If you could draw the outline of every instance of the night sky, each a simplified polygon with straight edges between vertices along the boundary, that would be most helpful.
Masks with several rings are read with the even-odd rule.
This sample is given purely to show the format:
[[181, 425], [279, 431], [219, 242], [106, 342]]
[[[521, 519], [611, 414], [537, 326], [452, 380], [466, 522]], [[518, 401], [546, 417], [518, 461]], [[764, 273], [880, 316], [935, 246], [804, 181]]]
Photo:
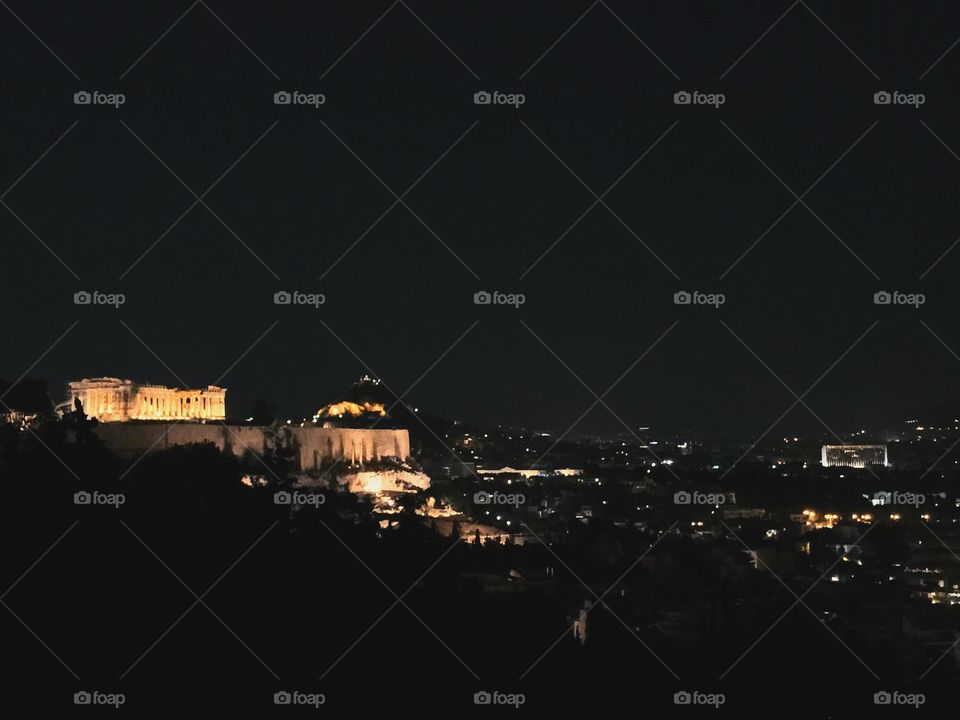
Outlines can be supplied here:
[[[597, 2], [438, 2], [83, 2], [4, 0], [0, 9], [0, 179], [3, 268], [0, 375], [11, 381], [27, 371], [48, 378], [58, 400], [68, 380], [104, 375], [202, 387], [222, 377], [230, 411], [245, 415], [259, 396], [278, 403], [284, 416], [307, 416], [369, 368], [397, 393], [438, 416], [562, 432], [632, 365], [604, 401], [629, 426], [759, 435], [817, 380], [804, 401], [835, 431], [894, 426], [930, 405], [960, 397], [958, 298], [960, 215], [960, 45], [960, 9], [955, 2]], [[578, 433], [622, 433], [611, 412], [599, 405], [574, 430]], [[281, 289], [326, 294], [322, 308], [276, 306], [272, 295]], [[74, 305], [79, 290], [126, 294], [121, 309]], [[725, 294], [722, 308], [676, 306], [679, 289]], [[325, 94], [322, 107], [274, 105], [273, 94], [283, 90]], [[672, 96], [682, 90], [725, 94], [723, 107], [675, 105]], [[523, 307], [474, 305], [479, 289], [525, 294]], [[922, 308], [874, 305], [878, 290], [925, 294]], [[522, 108], [473, 104], [480, 90], [525, 94]], [[125, 94], [121, 108], [73, 104], [80, 90]], [[875, 105], [874, 92], [924, 93], [923, 107]], [[783, 431], [822, 430], [820, 423], [801, 405], [783, 419]]]

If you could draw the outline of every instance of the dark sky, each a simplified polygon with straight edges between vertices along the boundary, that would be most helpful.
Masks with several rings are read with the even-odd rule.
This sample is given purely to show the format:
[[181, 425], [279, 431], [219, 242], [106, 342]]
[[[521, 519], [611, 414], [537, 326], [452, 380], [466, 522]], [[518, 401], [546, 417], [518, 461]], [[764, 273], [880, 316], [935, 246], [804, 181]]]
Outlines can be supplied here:
[[[469, 333], [421, 379], [407, 399], [439, 415], [563, 432], [595, 400], [584, 384], [600, 395], [679, 320], [604, 400], [628, 425], [760, 434], [792, 404], [803, 393], [842, 357], [804, 400], [835, 430], [892, 424], [959, 393], [958, 248], [930, 269], [960, 235], [960, 104], [958, 96], [960, 9], [955, 2], [639, 2], [541, 1], [460, 2], [415, 0], [363, 2], [198, 2], [179, 2], [6, 2], [0, 13], [1, 192], [0, 225], [3, 258], [1, 375], [14, 380], [33, 365], [59, 395], [66, 380], [103, 374], [199, 387], [224, 376], [230, 408], [242, 413], [262, 396], [292, 415], [307, 414], [358, 377], [365, 363], [401, 394], [470, 328]], [[83, 289], [126, 294], [121, 309], [73, 305], [73, 293]], [[274, 306], [273, 293], [282, 289], [326, 294], [322, 308]], [[924, 293], [923, 308], [876, 306], [872, 294], [881, 289]], [[482, 289], [525, 293], [524, 307], [475, 306], [472, 294]], [[723, 308], [676, 306], [672, 295], [681, 289], [724, 293]], [[522, 108], [474, 105], [478, 90], [525, 93]], [[126, 95], [122, 108], [74, 105], [79, 89]], [[278, 90], [326, 94], [321, 108], [274, 105]], [[724, 93], [722, 108], [673, 104], [679, 90]], [[574, 431], [620, 432], [621, 424], [599, 406]], [[878, 90], [925, 94], [923, 107], [874, 105]], [[785, 432], [821, 429], [800, 406], [783, 419]], [[666, 136], [568, 233], [577, 218], [672, 126]], [[456, 146], [360, 241], [359, 237], [470, 128]], [[158, 241], [204, 192], [230, 169], [206, 196]], [[17, 181], [71, 125], [73, 130]]]

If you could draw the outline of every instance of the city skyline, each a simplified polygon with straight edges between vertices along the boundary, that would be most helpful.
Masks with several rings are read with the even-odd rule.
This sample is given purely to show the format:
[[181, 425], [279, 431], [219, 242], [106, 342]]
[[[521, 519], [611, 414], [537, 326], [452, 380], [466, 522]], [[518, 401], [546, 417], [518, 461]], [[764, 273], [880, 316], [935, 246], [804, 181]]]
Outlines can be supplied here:
[[724, 716], [781, 713], [785, 697], [811, 715], [956, 709], [960, 675], [960, 214], [960, 7], [952, 1], [836, 3], [818, 0], [632, 2], [628, 0], [277, 0], [145, 0], [139, 3], [0, 0], [0, 250], [5, 271], [0, 289], [0, 600], [5, 678], [0, 703], [63, 714], [80, 707], [281, 715], [287, 705], [342, 713], [481, 712], [486, 705], [583, 715], [621, 706], [670, 717], [687, 705]]
[[[203, 394], [217, 393], [217, 419], [244, 420], [259, 408], [267, 409], [279, 422], [317, 420], [316, 412], [287, 413], [267, 396], [259, 396], [246, 407], [235, 408], [232, 398], [228, 404], [224, 397], [229, 389], [232, 397], [234, 389], [213, 385], [202, 388], [192, 388], [184, 384], [171, 386], [130, 378], [100, 376], [66, 381], [63, 393], [50, 387], [47, 378], [24, 376], [14, 383], [2, 378], [10, 393], [37, 383], [45, 384], [52, 407], [63, 412], [72, 410], [74, 398], [80, 398], [85, 411], [93, 418], [105, 412], [105, 400], [91, 396], [86, 401], [88, 389], [102, 387], [107, 394], [117, 391], [126, 394], [124, 403], [130, 403], [129, 416], [115, 417], [112, 406], [106, 417], [107, 421], [123, 419], [150, 421], [152, 412], [156, 419], [173, 419], [178, 413], [190, 411], [186, 405], [179, 411], [173, 411], [173, 405], [164, 406], [168, 413], [159, 412], [161, 400], [157, 400], [158, 411], [134, 410], [133, 397], [138, 391], [186, 398], [195, 396], [198, 403], [203, 402]], [[705, 439], [727, 437], [749, 437], [749, 433], [700, 427], [693, 423], [680, 427], [629, 426], [618, 416], [619, 424], [607, 433], [578, 432], [581, 423], [576, 422], [560, 430], [505, 422], [485, 423], [462, 413], [446, 416], [439, 415], [409, 398], [400, 399], [384, 384], [391, 399], [380, 412], [384, 414], [396, 404], [441, 421], [488, 429], [498, 428], [522, 430], [547, 435], [561, 435], [565, 438], [603, 437], [614, 438], [642, 433], [657, 435], [688, 435]], [[945, 401], [898, 419], [889, 421], [875, 421], [839, 426], [839, 433], [823, 423], [799, 429], [776, 423], [780, 434], [788, 436], [794, 432], [813, 437], [833, 435], [839, 442], [839, 434], [854, 436], [867, 433], [872, 437], [894, 437], [899, 434], [908, 434], [926, 425], [933, 429], [947, 429], [957, 425], [960, 403]], [[324, 405], [337, 399], [349, 385], [342, 383], [338, 391], [326, 393], [319, 402]], [[381, 379], [364, 372], [354, 384], [370, 381], [380, 385]], [[316, 409], [318, 401], [305, 400], [299, 405]], [[758, 441], [768, 436], [775, 438], [778, 433], [771, 427]], [[151, 404], [150, 397], [135, 402]], [[202, 419], [205, 415], [196, 415], [195, 419]], [[242, 397], [250, 396], [241, 392]]]

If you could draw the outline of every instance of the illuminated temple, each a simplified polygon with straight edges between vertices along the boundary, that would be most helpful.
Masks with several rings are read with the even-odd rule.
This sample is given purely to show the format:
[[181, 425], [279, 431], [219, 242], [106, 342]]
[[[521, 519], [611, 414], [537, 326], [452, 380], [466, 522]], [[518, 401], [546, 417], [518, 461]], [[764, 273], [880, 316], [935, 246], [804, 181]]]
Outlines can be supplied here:
[[225, 416], [225, 397], [226, 389], [211, 385], [204, 389], [184, 389], [148, 384], [142, 384], [131, 380], [108, 377], [102, 377], [68, 382], [68, 403], [71, 408], [77, 398], [82, 403], [85, 414], [102, 422], [124, 422], [134, 420], [223, 420]]

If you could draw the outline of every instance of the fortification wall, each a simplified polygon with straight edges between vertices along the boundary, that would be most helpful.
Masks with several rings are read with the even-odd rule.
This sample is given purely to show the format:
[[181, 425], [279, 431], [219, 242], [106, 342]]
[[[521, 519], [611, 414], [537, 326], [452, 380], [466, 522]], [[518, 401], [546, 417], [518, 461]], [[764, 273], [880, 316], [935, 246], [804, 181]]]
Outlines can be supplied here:
[[94, 431], [108, 449], [120, 457], [136, 457], [148, 452], [163, 450], [173, 446], [206, 443], [212, 444], [220, 450], [227, 449], [238, 457], [244, 455], [248, 448], [255, 453], [262, 455], [266, 449], [265, 428], [257, 427], [178, 422], [166, 423], [120, 423], [100, 424]]
[[[222, 451], [226, 449], [240, 458], [249, 450], [262, 456], [273, 441], [273, 433], [269, 428], [259, 427], [179, 422], [181, 423], [112, 423], [99, 425], [94, 431], [108, 449], [119, 457], [132, 458], [178, 445], [210, 443]], [[390, 457], [410, 459], [409, 431], [400, 429], [370, 429], [307, 427], [287, 427], [283, 429], [288, 432], [296, 447], [301, 470], [309, 470], [337, 461], [350, 465], [357, 465]]]
[[393, 429], [325, 428], [308, 426], [292, 428], [292, 433], [299, 448], [301, 470], [317, 469], [325, 463], [338, 461], [354, 465], [380, 460], [386, 457], [394, 457], [405, 460], [411, 456], [408, 430]]

